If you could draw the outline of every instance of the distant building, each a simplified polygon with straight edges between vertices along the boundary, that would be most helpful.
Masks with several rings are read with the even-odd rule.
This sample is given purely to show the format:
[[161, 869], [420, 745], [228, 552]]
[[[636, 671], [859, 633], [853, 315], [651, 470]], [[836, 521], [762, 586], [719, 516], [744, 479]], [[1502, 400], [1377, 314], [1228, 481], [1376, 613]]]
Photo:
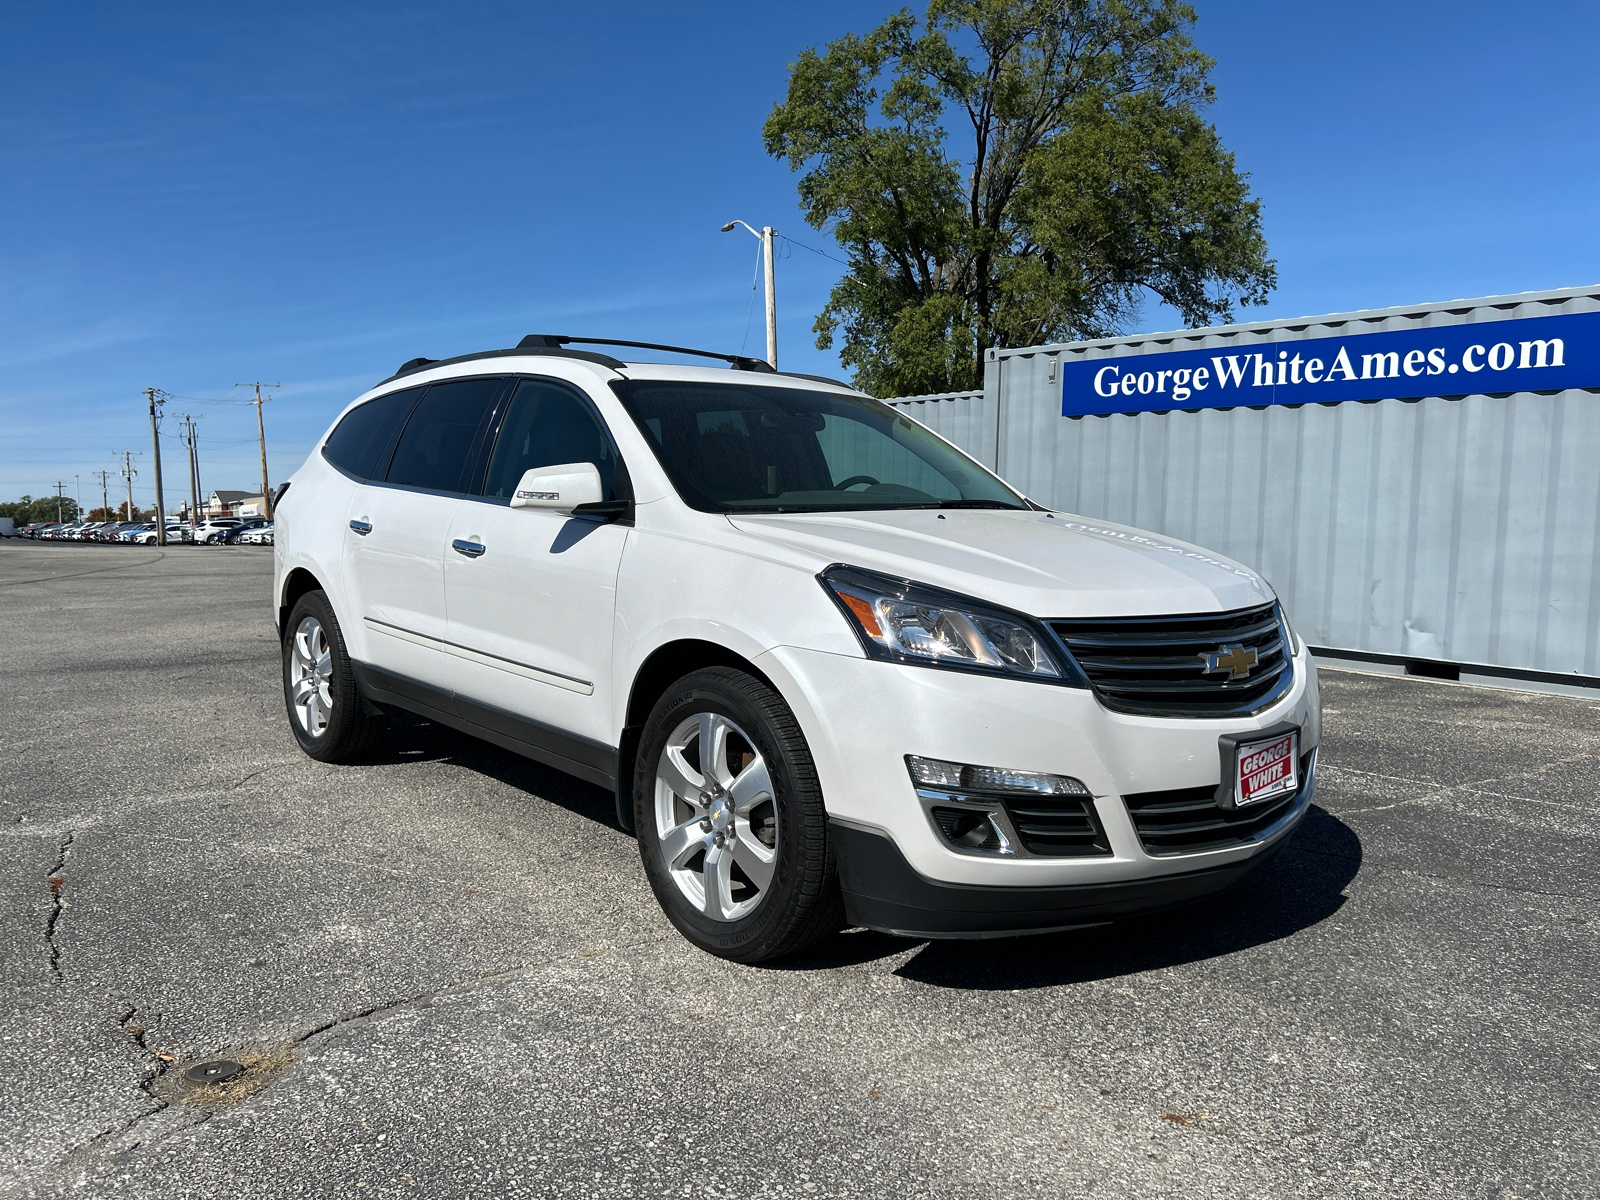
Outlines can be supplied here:
[[261, 495], [243, 491], [212, 491], [210, 498], [204, 507], [203, 514], [208, 517], [225, 516], [261, 516], [264, 510], [264, 501]]

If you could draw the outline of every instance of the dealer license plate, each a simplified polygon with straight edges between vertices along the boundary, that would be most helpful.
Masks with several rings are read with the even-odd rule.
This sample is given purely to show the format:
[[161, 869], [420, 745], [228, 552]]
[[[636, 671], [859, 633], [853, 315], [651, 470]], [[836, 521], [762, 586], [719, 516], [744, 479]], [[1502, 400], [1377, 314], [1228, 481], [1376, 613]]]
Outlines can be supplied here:
[[1237, 751], [1237, 773], [1235, 779], [1235, 803], [1240, 809], [1298, 789], [1298, 732], [1289, 732], [1272, 738], [1239, 744]]

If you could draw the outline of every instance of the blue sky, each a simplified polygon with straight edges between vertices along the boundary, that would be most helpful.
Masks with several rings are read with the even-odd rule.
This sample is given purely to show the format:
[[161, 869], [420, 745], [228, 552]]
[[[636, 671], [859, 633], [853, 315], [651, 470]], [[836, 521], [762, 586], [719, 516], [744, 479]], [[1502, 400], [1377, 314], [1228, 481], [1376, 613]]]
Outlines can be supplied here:
[[[774, 225], [806, 245], [834, 252], [832, 242], [800, 221], [789, 170], [763, 155], [759, 131], [797, 50], [873, 26], [893, 5], [814, 2], [803, 5], [516, 4], [390, 5], [9, 5], [0, 50], [0, 499], [46, 494], [60, 478], [90, 501], [90, 474], [135, 450], [140, 503], [152, 496], [143, 387], [172, 392], [169, 411], [199, 415], [204, 487], [246, 488], [259, 479], [253, 413], [235, 381], [282, 381], [266, 414], [273, 483], [292, 471], [341, 405], [408, 359], [508, 345], [528, 331], [592, 334], [762, 352], [761, 311], [751, 314], [755, 239], [717, 231], [731, 217]], [[1600, 7], [1592, 4], [1346, 3], [1335, 6], [1200, 0], [1196, 41], [1218, 60], [1213, 119], [1261, 198], [1281, 286], [1260, 316], [1289, 316], [1600, 282], [1600, 124], [1594, 120]], [[810, 327], [839, 266], [795, 248], [779, 262], [780, 365], [838, 375], [833, 353], [815, 350]], [[173, 420], [163, 427], [169, 503], [188, 487]], [[1140, 328], [1173, 328], [1172, 315], [1152, 306]]]

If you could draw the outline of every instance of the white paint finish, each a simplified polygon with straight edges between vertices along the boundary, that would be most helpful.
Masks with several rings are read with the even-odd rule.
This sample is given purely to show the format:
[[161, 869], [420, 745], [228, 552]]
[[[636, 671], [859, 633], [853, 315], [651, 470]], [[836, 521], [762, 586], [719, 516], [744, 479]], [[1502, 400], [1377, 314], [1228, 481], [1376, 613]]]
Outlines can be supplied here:
[[624, 527], [552, 511], [464, 499], [456, 510], [448, 538], [478, 542], [486, 548], [480, 557], [469, 558], [450, 550], [444, 568], [448, 615], [446, 640], [460, 647], [527, 666], [537, 673], [508, 671], [501, 662], [455, 654], [446, 671], [451, 688], [465, 697], [614, 746], [610, 684], [617, 571], [629, 531]]
[[[461, 501], [452, 497], [391, 487], [356, 485], [343, 520], [343, 563], [347, 586], [346, 609], [338, 614], [345, 629], [367, 618], [435, 640], [447, 640], [443, 567], [452, 515]], [[447, 659], [427, 643], [372, 636], [366, 637], [366, 660], [376, 666], [426, 683], [439, 678]], [[371, 524], [371, 531], [363, 536], [349, 528], [350, 520]]]
[[456, 644], [424, 636], [365, 617], [363, 624], [373, 633], [394, 638], [446, 654], [476, 664], [494, 668], [499, 671], [544, 683], [585, 696], [591, 695], [595, 691], [591, 682], [563, 676], [508, 659], [481, 653]]
[[523, 473], [508, 504], [512, 508], [542, 508], [560, 512], [570, 512], [579, 505], [600, 502], [604, 497], [598, 469], [591, 463], [574, 463], [531, 469]]
[[[274, 555], [273, 618], [282, 605], [289, 576], [297, 569], [305, 570], [315, 577], [332, 602], [336, 615], [351, 611], [346, 603], [343, 564], [343, 550], [347, 527], [342, 521], [326, 519], [328, 513], [345, 513], [357, 486], [314, 453], [292, 478], [301, 485], [298, 492], [292, 487], [274, 518]], [[357, 620], [353, 628], [341, 621], [347, 643], [358, 657], [365, 651], [365, 630]]]
[[[1216, 735], [1293, 719], [1305, 725], [1308, 748], [1320, 737], [1314, 670], [1303, 655], [1291, 693], [1267, 714], [1240, 721], [1159, 720], [1108, 713], [1084, 690], [870, 661], [816, 574], [835, 561], [882, 571], [1043, 617], [1223, 611], [1269, 600], [1271, 592], [1252, 571], [1178, 540], [1107, 521], [1071, 522], [1040, 513], [967, 510], [725, 517], [691, 510], [675, 494], [646, 441], [606, 384], [617, 372], [578, 360], [515, 355], [415, 373], [390, 388], [485, 371], [519, 371], [574, 383], [592, 398], [628, 465], [636, 497], [633, 528], [529, 508], [348, 483], [315, 455], [293, 478], [301, 513], [279, 536], [279, 555], [349, 579], [334, 604], [361, 658], [503, 710], [611, 746], [619, 743], [632, 683], [651, 654], [674, 641], [707, 641], [757, 663], [793, 708], [816, 758], [830, 811], [892, 831], [915, 865], [936, 879], [1019, 884], [1135, 878], [1250, 856], [1254, 846], [1160, 861], [1144, 856], [1118, 798], [1124, 792], [1216, 782]], [[953, 854], [935, 838], [910, 789], [904, 754], [1073, 774], [1091, 785], [1116, 853], [1106, 860], [997, 860]], [[1146, 473], [1114, 484], [1150, 512], [1198, 485]], [[630, 377], [727, 382], [726, 370], [628, 365]], [[740, 374], [741, 386], [836, 389], [791, 378]], [[1264, 531], [1263, 497], [1237, 499], [1240, 524]], [[365, 539], [347, 529], [351, 516], [374, 526]], [[473, 558], [454, 551], [457, 539], [485, 548]]]
[[913, 509], [879, 513], [737, 516], [734, 527], [809, 554], [819, 564], [842, 562], [978, 597], [1034, 616], [1051, 617], [1218, 612], [1266, 602], [1273, 597], [1254, 572], [1190, 545], [1107, 522], [1090, 522], [1046, 513], [973, 510], [930, 511]]
[[[1153, 858], [1142, 852], [1120, 795], [1217, 783], [1219, 734], [1263, 729], [1287, 720], [1302, 726], [1302, 747], [1308, 750], [1320, 745], [1320, 701], [1313, 662], [1303, 649], [1297, 661], [1295, 684], [1279, 703], [1255, 717], [1230, 720], [1149, 718], [1109, 712], [1085, 690], [1019, 680], [994, 679], [781, 646], [754, 660], [794, 706], [815, 759], [831, 813], [889, 831], [913, 865], [929, 877], [953, 882], [1050, 886], [1175, 873], [1249, 857], [1257, 848], [1239, 847], [1193, 855]], [[1112, 858], [999, 860], [956, 854], [938, 840], [916, 800], [903, 757], [908, 753], [978, 764], [1071, 775], [1090, 788], [1115, 852]]]

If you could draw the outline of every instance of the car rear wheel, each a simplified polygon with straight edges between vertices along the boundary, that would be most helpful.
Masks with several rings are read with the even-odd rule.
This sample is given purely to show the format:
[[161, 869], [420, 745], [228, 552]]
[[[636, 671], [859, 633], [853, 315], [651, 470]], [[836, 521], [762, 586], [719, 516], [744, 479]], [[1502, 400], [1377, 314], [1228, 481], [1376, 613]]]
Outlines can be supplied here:
[[284, 692], [291, 728], [303, 751], [318, 761], [337, 763], [356, 761], [369, 755], [384, 740], [388, 717], [370, 712], [364, 698], [360, 695], [339, 625], [324, 592], [312, 590], [296, 601], [286, 625], [282, 651]]
[[820, 786], [809, 750], [790, 709], [771, 687], [743, 672], [713, 667], [683, 677], [658, 701], [643, 731], [633, 779], [635, 823], [647, 877], [666, 915], [687, 938], [712, 954], [742, 962], [768, 961], [797, 951], [843, 926], [843, 912]]

